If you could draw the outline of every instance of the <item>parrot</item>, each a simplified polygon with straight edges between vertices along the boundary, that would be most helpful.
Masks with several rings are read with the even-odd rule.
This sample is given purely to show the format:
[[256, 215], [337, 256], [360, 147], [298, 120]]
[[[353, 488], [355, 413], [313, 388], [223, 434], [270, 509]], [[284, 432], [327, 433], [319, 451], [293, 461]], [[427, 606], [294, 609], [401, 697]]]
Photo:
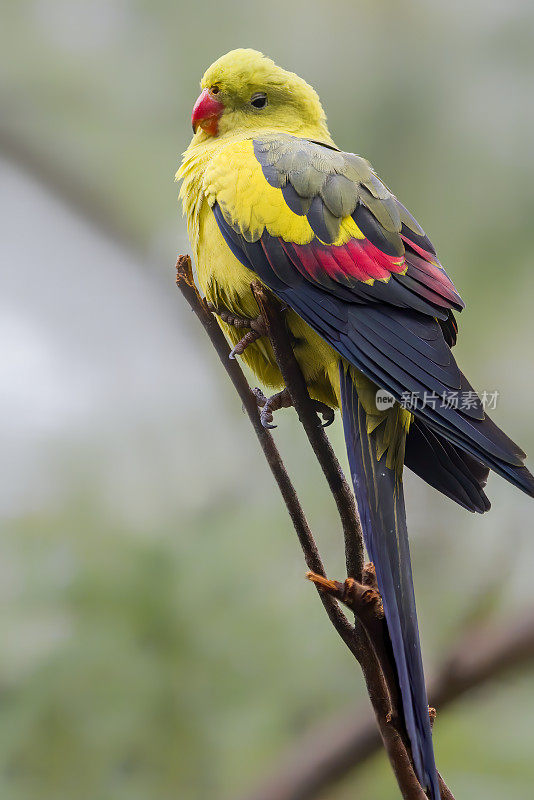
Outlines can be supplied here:
[[193, 136], [176, 174], [200, 287], [232, 346], [263, 385], [277, 391], [268, 399], [259, 391], [258, 404], [263, 404], [262, 421], [269, 426], [273, 410], [289, 405], [272, 346], [257, 322], [260, 312], [250, 285], [256, 280], [281, 302], [291, 343], [311, 397], [319, 410], [340, 410], [349, 466], [366, 549], [374, 566], [393, 654], [402, 707], [400, 711], [417, 779], [431, 800], [440, 798], [419, 637], [403, 490], [404, 465], [434, 488], [469, 511], [484, 514], [491, 506], [484, 490], [490, 469], [529, 495], [534, 497], [534, 477], [524, 464], [525, 454], [488, 416], [483, 401], [460, 370], [452, 352], [459, 332], [455, 316], [465, 305], [424, 230], [362, 156], [340, 150], [332, 139], [318, 94], [307, 82], [253, 49], [235, 49], [215, 61], [205, 72], [192, 114]]

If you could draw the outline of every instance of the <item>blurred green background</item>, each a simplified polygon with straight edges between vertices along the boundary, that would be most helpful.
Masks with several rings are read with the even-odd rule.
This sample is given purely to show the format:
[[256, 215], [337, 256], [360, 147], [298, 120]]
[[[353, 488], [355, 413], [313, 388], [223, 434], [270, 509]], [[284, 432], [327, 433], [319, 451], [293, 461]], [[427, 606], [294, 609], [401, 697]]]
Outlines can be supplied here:
[[[190, 137], [190, 114], [203, 70], [232, 47], [253, 46], [304, 77], [319, 90], [338, 146], [364, 154], [429, 232], [466, 302], [457, 356], [476, 387], [500, 393], [495, 419], [528, 451], [534, 452], [532, 346], [534, 175], [534, 5], [525, 1], [272, 0], [268, 3], [205, 0], [196, 4], [161, 0], [8, 0], [3, 4], [0, 55], [0, 346], [2, 459], [0, 481], [0, 796], [9, 800], [228, 800], [245, 796], [312, 725], [350, 707], [367, 708], [361, 676], [327, 621], [305, 572], [295, 535], [235, 396], [204, 336], [174, 287], [174, 256], [189, 249], [172, 177]], [[408, 475], [408, 513], [425, 659], [429, 675], [459, 631], [468, 608], [486, 592], [485, 613], [502, 620], [534, 601], [532, 504], [498, 478], [490, 478], [491, 514], [473, 518]], [[534, 774], [531, 710], [534, 705], [532, 673], [497, 681], [439, 716], [434, 733], [439, 766], [458, 799], [530, 797]], [[279, 413], [277, 434], [332, 575], [343, 574], [342, 546], [335, 510], [291, 410]], [[327, 794], [332, 799], [399, 797], [385, 758], [380, 756]], [[332, 433], [339, 454], [344, 451], [338, 422]]]

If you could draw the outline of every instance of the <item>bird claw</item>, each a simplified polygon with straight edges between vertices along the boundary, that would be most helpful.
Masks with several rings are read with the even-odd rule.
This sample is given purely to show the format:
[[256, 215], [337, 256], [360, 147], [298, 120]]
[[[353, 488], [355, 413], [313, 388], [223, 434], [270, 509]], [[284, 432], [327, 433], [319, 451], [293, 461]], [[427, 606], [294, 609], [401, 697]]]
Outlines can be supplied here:
[[267, 429], [275, 429], [277, 426], [273, 424], [274, 412], [282, 408], [292, 407], [292, 401], [287, 388], [281, 391], [268, 398], [264, 394], [257, 386], [253, 391], [255, 397], [259, 408], [261, 409], [260, 414], [260, 420], [263, 427]]
[[317, 400], [312, 400], [315, 410], [318, 415], [322, 416], [323, 420], [321, 424], [323, 428], [329, 427], [334, 421], [335, 417], [335, 413], [334, 409], [322, 402]]
[[[262, 314], [255, 318], [241, 317], [223, 309], [219, 309], [211, 303], [207, 301], [206, 306], [210, 312], [217, 314], [224, 323], [237, 329], [247, 328], [248, 330], [232, 349], [229, 354], [229, 358], [233, 360], [239, 355], [243, 354], [248, 346], [260, 338], [269, 334]], [[275, 411], [293, 405], [287, 388], [267, 399], [260, 389], [256, 387], [253, 391], [256, 398], [258, 406], [261, 410], [260, 417], [263, 428], [272, 429], [278, 427], [273, 424], [273, 415]], [[332, 424], [335, 418], [335, 411], [329, 406], [317, 400], [312, 400], [315, 411], [322, 417], [321, 425], [325, 428]], [[286, 310], [287, 306], [284, 306], [282, 310]]]
[[[264, 394], [257, 386], [253, 391], [255, 397], [259, 408], [261, 409], [260, 416], [260, 420], [264, 428], [273, 429], [277, 427], [273, 424], [274, 412], [282, 408], [290, 408], [293, 404], [289, 392], [286, 388], [280, 392], [268, 398]], [[325, 404], [316, 400], [312, 400], [313, 405], [317, 413], [323, 417], [322, 427], [327, 427], [334, 421], [335, 415], [334, 410]]]
[[265, 334], [263, 334], [254, 330], [249, 330], [236, 344], [231, 351], [228, 357], [233, 360], [235, 359], [237, 355], [242, 355], [248, 346]]
[[228, 357], [233, 360], [238, 355], [242, 355], [248, 346], [263, 336], [267, 336], [267, 330], [264, 319], [261, 315], [255, 318], [251, 318], [241, 317], [230, 312], [221, 309], [217, 309], [212, 303], [207, 303], [208, 310], [213, 313], [217, 314], [223, 322], [230, 326], [238, 329], [245, 328], [249, 329], [233, 348]]

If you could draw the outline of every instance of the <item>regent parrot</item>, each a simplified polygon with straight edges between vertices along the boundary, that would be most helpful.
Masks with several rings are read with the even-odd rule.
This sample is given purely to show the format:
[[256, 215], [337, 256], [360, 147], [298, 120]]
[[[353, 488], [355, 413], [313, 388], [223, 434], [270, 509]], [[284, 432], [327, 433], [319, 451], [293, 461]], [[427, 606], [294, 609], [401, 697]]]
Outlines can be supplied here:
[[[417, 777], [432, 800], [440, 797], [431, 736], [415, 605], [402, 485], [403, 464], [435, 488], [470, 511], [485, 512], [491, 506], [483, 490], [490, 468], [533, 497], [534, 478], [523, 464], [525, 454], [487, 416], [482, 403], [458, 367], [451, 351], [458, 334], [454, 314], [465, 306], [421, 226], [378, 177], [364, 157], [338, 150], [331, 137], [317, 93], [303, 80], [252, 49], [237, 49], [223, 56], [206, 71], [192, 116], [194, 134], [177, 175], [201, 288], [216, 310], [250, 320], [259, 313], [250, 282], [257, 278], [283, 302], [295, 352], [313, 399], [341, 409], [349, 463], [368, 553], [375, 566], [393, 650], [402, 701], [402, 711]], [[242, 356], [263, 384], [279, 389], [284, 385], [267, 338], [258, 338]], [[467, 393], [470, 403], [428, 402], [406, 409], [405, 396], [446, 398]], [[234, 346], [242, 337], [243, 329], [220, 321]], [[376, 389], [386, 390], [396, 401], [377, 408]]]

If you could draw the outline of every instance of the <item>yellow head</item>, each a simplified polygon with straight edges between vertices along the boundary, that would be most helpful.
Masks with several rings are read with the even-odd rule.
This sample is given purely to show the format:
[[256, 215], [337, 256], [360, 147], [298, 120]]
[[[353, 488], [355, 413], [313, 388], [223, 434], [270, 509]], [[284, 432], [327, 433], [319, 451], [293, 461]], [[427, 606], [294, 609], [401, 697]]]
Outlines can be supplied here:
[[317, 94], [314, 89], [298, 76], [279, 67], [270, 59], [259, 52], [251, 49], [236, 49], [221, 57], [208, 68], [201, 81], [202, 92], [193, 109], [192, 121], [195, 138], [219, 137], [236, 132], [271, 130], [317, 137], [329, 141], [326, 118]]

